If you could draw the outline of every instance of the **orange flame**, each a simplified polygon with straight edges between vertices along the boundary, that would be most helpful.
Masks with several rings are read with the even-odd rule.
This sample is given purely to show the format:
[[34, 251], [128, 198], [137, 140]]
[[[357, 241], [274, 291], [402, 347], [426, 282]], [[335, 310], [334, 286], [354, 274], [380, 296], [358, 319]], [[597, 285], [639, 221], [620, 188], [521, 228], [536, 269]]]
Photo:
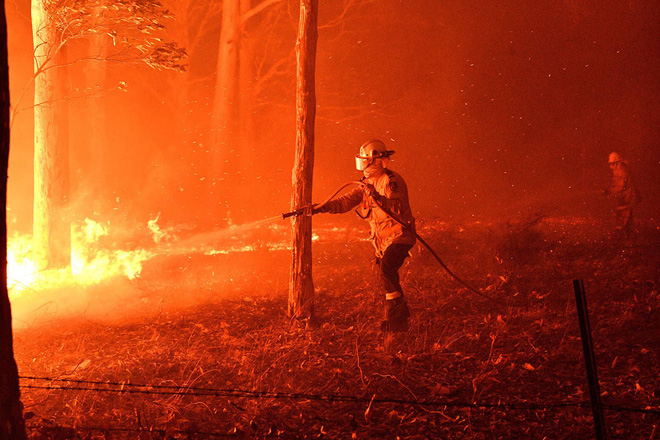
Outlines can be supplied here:
[[101, 237], [108, 235], [109, 224], [104, 225], [86, 218], [82, 225], [72, 225], [72, 243], [71, 264], [70, 268], [38, 271], [33, 258], [33, 247], [32, 236], [28, 234], [23, 235], [15, 233], [8, 241], [8, 271], [7, 280], [11, 299], [16, 298], [28, 290], [34, 291], [38, 290], [71, 286], [77, 286], [86, 287], [116, 276], [125, 276], [131, 279], [138, 277], [142, 269], [142, 262], [153, 256], [152, 252], [142, 249], [132, 251], [99, 249], [98, 242]]

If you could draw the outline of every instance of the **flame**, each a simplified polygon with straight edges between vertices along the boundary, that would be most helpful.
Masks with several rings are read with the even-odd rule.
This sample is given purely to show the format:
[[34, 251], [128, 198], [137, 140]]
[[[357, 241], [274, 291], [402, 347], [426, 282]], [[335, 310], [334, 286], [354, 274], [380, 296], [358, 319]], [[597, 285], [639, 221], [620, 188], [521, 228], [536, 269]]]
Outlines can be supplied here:
[[10, 294], [22, 291], [32, 285], [38, 279], [38, 272], [35, 264], [32, 258], [32, 241], [31, 236], [14, 233], [9, 239], [7, 245], [7, 284]]
[[124, 275], [130, 279], [136, 278], [142, 270], [142, 262], [154, 255], [145, 249], [130, 251], [99, 249], [95, 245], [101, 237], [108, 235], [109, 226], [102, 225], [89, 219], [85, 219], [83, 226], [78, 228], [74, 225], [72, 229], [72, 247], [71, 272], [77, 284], [86, 287], [117, 275]]
[[168, 229], [164, 229], [160, 227], [157, 223], [160, 217], [160, 211], [154, 219], [150, 219], [147, 224], [148, 228], [152, 234], [153, 239], [155, 243], [159, 243], [162, 241], [169, 241], [173, 239], [172, 228]]
[[[132, 280], [140, 276], [143, 262], [159, 254], [172, 255], [192, 253], [200, 253], [211, 256], [220, 254], [224, 255], [262, 250], [287, 250], [291, 248], [283, 227], [274, 225], [268, 227], [272, 240], [264, 241], [248, 236], [250, 231], [268, 222], [278, 220], [280, 216], [247, 224], [240, 227], [233, 225], [226, 229], [199, 234], [181, 241], [176, 237], [177, 228], [164, 228], [158, 225], [160, 213], [147, 222], [146, 229], [150, 232], [152, 241], [156, 246], [149, 249], [119, 250], [111, 248], [106, 244], [112, 236], [110, 222], [100, 223], [87, 218], [82, 222], [71, 224], [71, 266], [64, 269], [38, 270], [33, 257], [34, 248], [32, 235], [14, 233], [8, 241], [8, 273], [7, 277], [10, 298], [15, 299], [29, 292], [72, 287], [89, 287], [114, 277], [121, 276]], [[320, 237], [315, 232], [312, 236], [312, 241], [319, 241]]]
[[86, 218], [82, 224], [72, 225], [71, 264], [70, 268], [38, 271], [33, 258], [33, 244], [31, 235], [14, 233], [8, 241], [8, 254], [7, 281], [11, 298], [15, 299], [27, 291], [74, 286], [87, 287], [116, 276], [124, 276], [130, 279], [138, 277], [142, 269], [142, 263], [153, 256], [153, 252], [143, 249], [127, 251], [121, 250], [104, 249], [99, 246], [100, 238], [109, 235], [110, 223], [105, 225]]

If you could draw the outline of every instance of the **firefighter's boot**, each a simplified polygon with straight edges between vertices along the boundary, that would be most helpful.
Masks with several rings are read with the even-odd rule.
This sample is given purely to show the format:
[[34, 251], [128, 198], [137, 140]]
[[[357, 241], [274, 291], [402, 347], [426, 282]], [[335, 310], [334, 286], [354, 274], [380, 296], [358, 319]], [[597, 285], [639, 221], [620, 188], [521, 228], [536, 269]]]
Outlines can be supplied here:
[[386, 294], [383, 320], [381, 323], [381, 330], [387, 332], [404, 332], [408, 330], [408, 319], [410, 315], [409, 309], [405, 300], [404, 300], [402, 292], [394, 292]]

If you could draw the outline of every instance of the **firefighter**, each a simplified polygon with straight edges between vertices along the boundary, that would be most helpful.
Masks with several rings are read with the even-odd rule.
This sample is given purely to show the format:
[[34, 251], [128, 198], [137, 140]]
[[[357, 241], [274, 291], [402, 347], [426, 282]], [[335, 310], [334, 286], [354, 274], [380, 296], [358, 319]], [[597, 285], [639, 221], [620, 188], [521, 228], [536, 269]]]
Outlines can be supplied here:
[[615, 237], [620, 238], [628, 238], [632, 230], [633, 214], [633, 207], [642, 200], [641, 199], [638, 188], [635, 186], [630, 173], [627, 161], [617, 152], [613, 152], [609, 154], [608, 162], [613, 174], [611, 186], [604, 190], [605, 194], [616, 199], [616, 205], [614, 209], [615, 223]]
[[[363, 172], [362, 184], [344, 195], [323, 205], [319, 208], [314, 208], [313, 213], [322, 212], [336, 214], [344, 213], [354, 208], [359, 216], [369, 222], [371, 230], [370, 238], [375, 248], [376, 258], [376, 270], [381, 291], [377, 297], [384, 299], [384, 314], [380, 329], [386, 332], [391, 331], [395, 332], [407, 330], [410, 313], [401, 286], [398, 272], [416, 241], [415, 224], [409, 203], [407, 186], [402, 177], [388, 168], [390, 157], [395, 151], [388, 150], [381, 140], [369, 140], [362, 145], [356, 158], [356, 168]], [[384, 209], [395, 217], [406, 226], [404, 227], [387, 214]]]

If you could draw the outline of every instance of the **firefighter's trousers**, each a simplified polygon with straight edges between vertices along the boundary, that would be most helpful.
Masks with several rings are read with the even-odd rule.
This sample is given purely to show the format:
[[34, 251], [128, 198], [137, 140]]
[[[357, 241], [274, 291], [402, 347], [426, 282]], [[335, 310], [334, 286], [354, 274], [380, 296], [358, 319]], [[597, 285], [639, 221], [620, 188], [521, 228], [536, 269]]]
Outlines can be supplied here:
[[383, 318], [384, 328], [395, 331], [407, 329], [407, 321], [410, 314], [408, 307], [403, 296], [403, 292], [398, 271], [404, 262], [412, 246], [408, 244], [398, 244], [396, 243], [391, 245], [386, 249], [381, 258], [377, 258], [376, 263], [376, 270], [381, 290], [380, 297], [384, 299], [384, 314]]

